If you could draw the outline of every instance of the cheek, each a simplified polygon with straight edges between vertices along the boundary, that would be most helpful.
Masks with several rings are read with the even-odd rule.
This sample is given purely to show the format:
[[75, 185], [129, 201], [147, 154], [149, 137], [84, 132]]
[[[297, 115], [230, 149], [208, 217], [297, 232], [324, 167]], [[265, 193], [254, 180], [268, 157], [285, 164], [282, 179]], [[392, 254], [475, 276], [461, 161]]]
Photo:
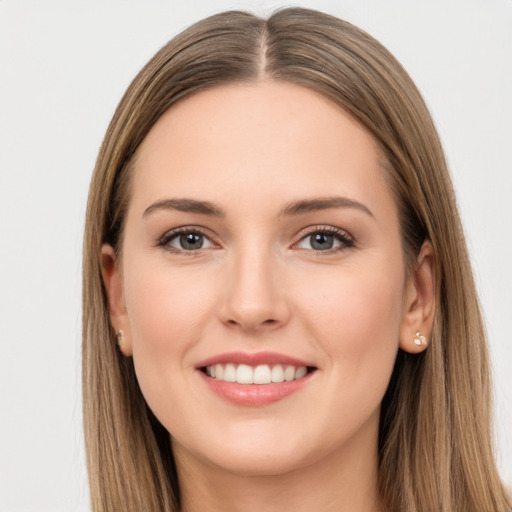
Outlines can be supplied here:
[[398, 349], [399, 331], [402, 314], [403, 272], [401, 267], [373, 265], [340, 269], [337, 275], [332, 275], [328, 281], [329, 285], [313, 301], [309, 300], [303, 304], [303, 317], [309, 319], [309, 329], [327, 356], [329, 369], [333, 371], [340, 388], [355, 391], [347, 396], [362, 397], [371, 395], [376, 403], [380, 401], [387, 387]]
[[404, 275], [401, 265], [393, 265], [376, 259], [373, 264], [364, 264], [350, 265], [334, 268], [316, 276], [316, 282], [305, 283], [302, 295], [307, 301], [307, 309], [311, 312], [310, 316], [318, 319], [319, 324], [334, 331], [345, 332], [349, 329], [350, 333], [356, 335], [361, 335], [373, 326], [376, 330], [375, 335], [379, 336], [379, 331], [394, 326], [398, 328], [399, 319], [401, 315]]
[[[401, 288], [391, 279], [387, 279], [384, 274], [376, 275], [368, 274], [362, 278], [351, 276], [343, 281], [343, 286], [331, 293], [327, 300], [330, 311], [336, 311], [335, 315], [330, 315], [330, 323], [328, 319], [328, 312], [324, 311], [326, 325], [330, 324], [333, 332], [343, 333], [345, 340], [341, 339], [341, 344], [344, 350], [359, 352], [374, 346], [380, 346], [392, 339], [395, 344], [398, 340], [398, 335], [401, 312], [401, 301], [402, 297]], [[334, 353], [336, 348], [337, 344], [333, 348]]]
[[150, 405], [158, 407], [159, 399], [169, 400], [169, 385], [178, 392], [184, 388], [180, 386], [173, 386], [179, 375], [188, 375], [182, 370], [194, 364], [189, 354], [199, 339], [205, 324], [211, 316], [211, 307], [215, 302], [212, 297], [214, 288], [208, 275], [193, 274], [170, 268], [165, 263], [162, 265], [154, 264], [136, 271], [126, 272], [129, 277], [125, 282], [126, 301], [133, 347], [133, 359], [140, 386]]
[[179, 349], [182, 340], [186, 343], [187, 338], [192, 337], [195, 330], [203, 321], [204, 317], [210, 309], [213, 288], [207, 273], [203, 276], [199, 271], [192, 274], [185, 271], [172, 269], [167, 265], [160, 265], [156, 264], [137, 272], [131, 272], [131, 279], [125, 282], [127, 308], [134, 342], [134, 350], [148, 346], [155, 350], [163, 350], [167, 351], [171, 348]]

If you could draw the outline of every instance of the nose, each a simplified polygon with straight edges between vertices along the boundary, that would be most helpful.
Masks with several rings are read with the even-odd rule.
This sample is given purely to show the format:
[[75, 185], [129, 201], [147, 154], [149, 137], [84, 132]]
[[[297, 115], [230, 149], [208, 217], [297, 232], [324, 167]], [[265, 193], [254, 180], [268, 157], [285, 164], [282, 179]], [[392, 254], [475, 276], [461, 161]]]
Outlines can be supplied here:
[[252, 251], [248, 250], [243, 254], [234, 256], [230, 266], [230, 270], [225, 283], [223, 298], [220, 305], [220, 314], [222, 322], [229, 327], [236, 328], [251, 333], [272, 331], [286, 324], [290, 317], [290, 310], [282, 274], [277, 266], [276, 259], [262, 251]]

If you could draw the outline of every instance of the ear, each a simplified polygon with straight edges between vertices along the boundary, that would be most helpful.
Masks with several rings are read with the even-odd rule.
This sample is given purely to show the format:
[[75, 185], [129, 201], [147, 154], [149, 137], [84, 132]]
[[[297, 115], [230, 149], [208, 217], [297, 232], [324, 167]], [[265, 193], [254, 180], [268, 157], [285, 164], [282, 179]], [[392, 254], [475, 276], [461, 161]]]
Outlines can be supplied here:
[[120, 266], [113, 248], [109, 244], [104, 244], [101, 249], [101, 255], [100, 262], [103, 281], [107, 294], [109, 305], [109, 313], [111, 324], [118, 335], [118, 340], [119, 348], [125, 356], [132, 356], [132, 345], [127, 312], [124, 293], [123, 282]]
[[400, 339], [399, 344], [400, 348], [409, 353], [418, 353], [424, 351], [428, 345], [431, 334], [435, 312], [435, 256], [431, 243], [427, 240], [423, 244], [419, 254], [410, 271], [406, 284], [404, 308], [400, 329]]

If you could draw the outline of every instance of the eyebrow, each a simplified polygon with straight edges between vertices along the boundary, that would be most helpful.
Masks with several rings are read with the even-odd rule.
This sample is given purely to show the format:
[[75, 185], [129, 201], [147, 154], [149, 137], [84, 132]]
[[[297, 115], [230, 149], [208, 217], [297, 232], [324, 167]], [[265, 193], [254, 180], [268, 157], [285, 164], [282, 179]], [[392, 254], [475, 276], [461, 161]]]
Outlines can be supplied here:
[[362, 203], [345, 197], [337, 196], [332, 197], [316, 198], [305, 200], [300, 200], [294, 201], [286, 206], [281, 212], [281, 215], [286, 216], [300, 215], [301, 214], [335, 208], [355, 208], [360, 210], [374, 219], [374, 216], [370, 209]]
[[158, 210], [175, 210], [183, 212], [194, 213], [219, 217], [224, 217], [225, 213], [219, 208], [210, 202], [184, 198], [171, 198], [169, 199], [161, 200], [154, 203], [144, 210], [143, 217], [145, 217]]
[[[293, 201], [283, 208], [280, 213], [281, 216], [292, 216], [334, 208], [355, 208], [360, 210], [374, 219], [374, 216], [370, 209], [360, 202], [347, 198], [338, 196], [332, 197], [324, 197]], [[195, 213], [222, 218], [225, 217], [225, 212], [220, 208], [210, 202], [186, 198], [171, 198], [155, 202], [144, 210], [143, 218], [159, 210], [173, 210], [190, 213]]]

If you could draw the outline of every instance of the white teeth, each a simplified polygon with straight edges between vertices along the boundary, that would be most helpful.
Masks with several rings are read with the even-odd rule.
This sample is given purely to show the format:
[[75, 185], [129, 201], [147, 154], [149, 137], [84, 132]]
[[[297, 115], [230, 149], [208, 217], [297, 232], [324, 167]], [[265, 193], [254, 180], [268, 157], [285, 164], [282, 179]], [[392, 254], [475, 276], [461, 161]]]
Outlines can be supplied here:
[[295, 379], [299, 379], [304, 377], [307, 373], [307, 368], [305, 367], [300, 367], [296, 369], [295, 375]]
[[277, 365], [272, 368], [272, 374], [271, 372], [272, 378], [272, 382], [274, 382], [279, 383], [284, 381], [284, 371], [282, 366], [281, 365]]
[[270, 366], [266, 365], [258, 365], [254, 370], [254, 384], [267, 384], [272, 382]]
[[284, 380], [289, 381], [290, 381], [294, 380], [296, 371], [294, 366], [287, 366], [285, 370], [284, 371]]
[[244, 364], [239, 364], [236, 370], [236, 382], [242, 384], [253, 384], [253, 371], [252, 367]]
[[217, 365], [214, 365], [215, 371], [215, 378], [219, 380], [223, 380], [224, 370], [224, 369], [223, 365], [219, 364], [215, 364]]
[[288, 382], [302, 378], [307, 375], [307, 368], [304, 366], [297, 367], [290, 365], [284, 366], [279, 364], [272, 367], [268, 365], [259, 365], [254, 367], [244, 364], [236, 365], [232, 363], [226, 364], [217, 364], [206, 367], [206, 373], [209, 377], [227, 382], [236, 382], [240, 384], [259, 384], [280, 383], [284, 381]]
[[226, 382], [236, 382], [236, 368], [234, 364], [227, 364], [225, 367], [223, 375], [223, 380]]

